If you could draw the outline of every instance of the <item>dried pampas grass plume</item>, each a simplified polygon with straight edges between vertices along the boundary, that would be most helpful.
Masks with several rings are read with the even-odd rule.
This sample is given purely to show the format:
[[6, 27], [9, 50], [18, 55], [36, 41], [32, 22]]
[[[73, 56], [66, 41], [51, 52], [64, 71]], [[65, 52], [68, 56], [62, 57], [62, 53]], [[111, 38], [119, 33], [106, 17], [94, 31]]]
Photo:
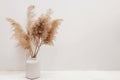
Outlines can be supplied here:
[[53, 45], [53, 41], [55, 37], [55, 35], [57, 31], [58, 26], [60, 25], [61, 21], [64, 21], [61, 19], [55, 19], [57, 20], [53, 20], [51, 23], [51, 27], [49, 31], [48, 30], [48, 35], [46, 39], [45, 38], [44, 43], [49, 45]]
[[25, 49], [30, 49], [31, 48], [29, 43], [29, 39], [25, 32], [23, 30], [20, 24], [18, 23], [14, 20], [10, 18], [6, 18], [8, 19], [6, 20], [12, 24], [12, 27], [14, 32], [13, 37], [18, 41], [18, 45], [24, 48]]
[[62, 20], [63, 19], [54, 19], [53, 21], [51, 17], [52, 11], [50, 8], [45, 14], [43, 14], [36, 20], [34, 19], [35, 13], [34, 15], [33, 9], [36, 8], [32, 5], [28, 7], [27, 12], [27, 28], [26, 28], [27, 30], [25, 31], [23, 30], [21, 25], [17, 22], [14, 20], [10, 18], [7, 18], [7, 21], [11, 23], [13, 28], [14, 33], [13, 35], [18, 42], [18, 45], [29, 51], [29, 57], [34, 58], [36, 58], [38, 54], [38, 50], [39, 51], [41, 46], [44, 45], [52, 45], [53, 43], [53, 41], [55, 37], [55, 35], [57, 31], [58, 27], [60, 24]]
[[35, 20], [34, 19], [35, 13], [33, 11], [35, 7], [34, 5], [30, 5], [27, 10], [27, 29], [29, 34], [30, 32], [30, 30]]

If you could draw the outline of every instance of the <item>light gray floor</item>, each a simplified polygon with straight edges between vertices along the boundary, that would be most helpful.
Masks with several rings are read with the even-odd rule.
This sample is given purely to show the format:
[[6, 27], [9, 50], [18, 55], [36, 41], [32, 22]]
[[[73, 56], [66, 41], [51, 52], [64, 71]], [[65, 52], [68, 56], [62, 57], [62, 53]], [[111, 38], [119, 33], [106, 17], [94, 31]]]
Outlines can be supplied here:
[[[35, 80], [120, 80], [120, 71], [41, 71], [41, 78]], [[1, 71], [0, 74], [0, 80], [30, 80], [25, 78], [25, 73], [22, 71]]]

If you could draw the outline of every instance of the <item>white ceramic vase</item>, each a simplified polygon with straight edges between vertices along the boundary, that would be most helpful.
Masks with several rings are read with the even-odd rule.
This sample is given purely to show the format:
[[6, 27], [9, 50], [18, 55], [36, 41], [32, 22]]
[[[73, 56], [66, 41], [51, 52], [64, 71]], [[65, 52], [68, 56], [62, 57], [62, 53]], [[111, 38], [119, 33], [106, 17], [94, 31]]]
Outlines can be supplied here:
[[27, 60], [26, 63], [26, 78], [33, 79], [41, 78], [40, 77], [40, 66], [39, 61], [35, 58], [31, 58]]

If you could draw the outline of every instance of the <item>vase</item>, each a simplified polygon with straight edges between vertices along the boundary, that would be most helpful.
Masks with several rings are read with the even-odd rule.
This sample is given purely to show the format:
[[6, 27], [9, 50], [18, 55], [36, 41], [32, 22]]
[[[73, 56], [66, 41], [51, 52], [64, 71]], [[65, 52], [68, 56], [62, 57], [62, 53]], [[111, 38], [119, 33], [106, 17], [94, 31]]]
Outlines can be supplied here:
[[35, 79], [40, 78], [40, 66], [39, 61], [35, 58], [29, 58], [31, 59], [27, 59], [26, 64], [26, 78], [31, 79]]

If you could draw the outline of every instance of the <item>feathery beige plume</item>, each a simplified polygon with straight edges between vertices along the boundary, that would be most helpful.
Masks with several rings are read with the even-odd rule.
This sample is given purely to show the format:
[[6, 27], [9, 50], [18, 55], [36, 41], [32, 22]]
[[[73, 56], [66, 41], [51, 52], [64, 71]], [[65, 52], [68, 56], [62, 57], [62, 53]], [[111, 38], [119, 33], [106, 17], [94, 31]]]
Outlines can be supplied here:
[[19, 46], [20, 46], [26, 49], [31, 49], [31, 47], [29, 43], [29, 38], [23, 30], [20, 24], [18, 23], [14, 20], [10, 18], [6, 18], [8, 19], [6, 20], [12, 24], [12, 27], [14, 32], [13, 36], [17, 41]]
[[27, 27], [28, 35], [30, 33], [31, 29], [32, 26], [34, 22], [34, 18], [35, 14], [33, 11], [35, 7], [34, 5], [30, 5], [27, 10]]
[[64, 21], [61, 19], [55, 19], [57, 20], [53, 20], [51, 23], [51, 27], [48, 33], [48, 35], [46, 39], [45, 38], [44, 43], [49, 45], [53, 45], [53, 41], [55, 37], [55, 35], [57, 31], [58, 26], [60, 25], [61, 21]]

